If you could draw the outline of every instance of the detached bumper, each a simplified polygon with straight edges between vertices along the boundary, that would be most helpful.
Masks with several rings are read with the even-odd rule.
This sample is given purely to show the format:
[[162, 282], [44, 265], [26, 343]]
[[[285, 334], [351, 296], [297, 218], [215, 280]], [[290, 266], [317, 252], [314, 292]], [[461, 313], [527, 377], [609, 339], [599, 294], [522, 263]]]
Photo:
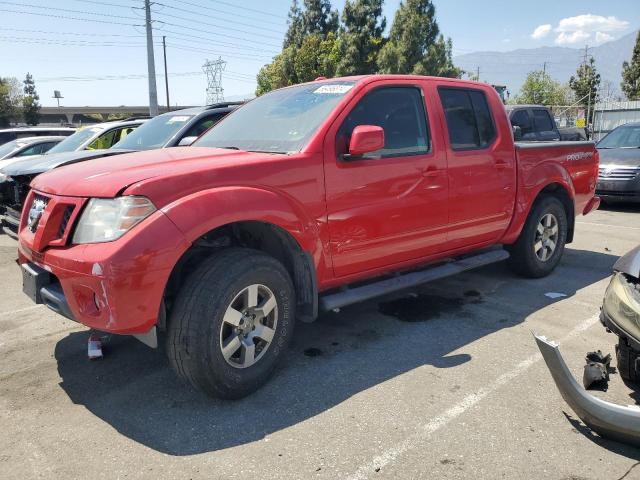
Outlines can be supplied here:
[[585, 424], [592, 430], [604, 437], [640, 447], [640, 408], [631, 406], [625, 407], [601, 400], [589, 394], [578, 384], [569, 370], [558, 349], [558, 345], [542, 336], [534, 335], [538, 346], [555, 382], [557, 387], [565, 401]]

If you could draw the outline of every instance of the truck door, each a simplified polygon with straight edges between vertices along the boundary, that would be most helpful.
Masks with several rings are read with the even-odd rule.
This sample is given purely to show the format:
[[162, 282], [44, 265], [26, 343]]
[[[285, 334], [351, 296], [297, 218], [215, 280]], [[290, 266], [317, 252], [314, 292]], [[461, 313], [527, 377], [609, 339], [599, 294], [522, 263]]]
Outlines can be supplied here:
[[[396, 264], [427, 256], [443, 249], [446, 238], [446, 227], [448, 222], [446, 162], [441, 139], [431, 137], [429, 125], [434, 123], [428, 98], [426, 103], [422, 87], [415, 81], [399, 81], [393, 85], [368, 85], [362, 94], [353, 99], [332, 125], [325, 138], [325, 179], [331, 255], [336, 276], [345, 276]], [[385, 144], [382, 150], [357, 157], [346, 157], [351, 133], [357, 125], [376, 125], [384, 128]]]
[[449, 141], [447, 147], [449, 186], [449, 222], [448, 247], [455, 248], [488, 242], [497, 241], [509, 225], [513, 213], [516, 189], [515, 153], [509, 127], [505, 125], [499, 130], [491, 112], [503, 108], [499, 103], [498, 97], [489, 99], [483, 90], [477, 89], [439, 86], [437, 90], [442, 106]]

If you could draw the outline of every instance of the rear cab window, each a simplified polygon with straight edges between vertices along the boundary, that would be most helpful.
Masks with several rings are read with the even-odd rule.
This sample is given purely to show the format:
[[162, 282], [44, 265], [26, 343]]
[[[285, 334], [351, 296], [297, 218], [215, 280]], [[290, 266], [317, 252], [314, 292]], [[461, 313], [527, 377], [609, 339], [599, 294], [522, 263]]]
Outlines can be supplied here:
[[425, 106], [421, 91], [418, 87], [408, 86], [389, 86], [377, 88], [369, 92], [356, 104], [342, 124], [336, 135], [336, 151], [338, 158], [347, 153], [352, 132], [355, 127], [362, 125], [373, 125], [383, 128], [385, 136], [385, 144], [383, 149], [363, 155], [362, 159], [399, 157], [424, 154], [429, 153], [431, 145], [427, 124]]
[[453, 150], [465, 150], [484, 149], [491, 145], [496, 137], [496, 128], [484, 92], [474, 89], [439, 87], [438, 91], [445, 114], [450, 144]]

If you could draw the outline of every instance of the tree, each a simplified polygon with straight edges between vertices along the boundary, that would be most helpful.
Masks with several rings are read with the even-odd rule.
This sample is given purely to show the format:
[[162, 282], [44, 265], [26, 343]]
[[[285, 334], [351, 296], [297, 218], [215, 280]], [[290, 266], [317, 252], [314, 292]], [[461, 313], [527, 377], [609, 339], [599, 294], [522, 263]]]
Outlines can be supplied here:
[[621, 89], [629, 100], [640, 100], [640, 31], [637, 36], [635, 45], [632, 54], [631, 62], [624, 61], [622, 68], [622, 78]]
[[304, 0], [304, 9], [302, 16], [303, 31], [304, 35], [318, 34], [325, 38], [330, 33], [337, 33], [339, 22], [338, 11], [332, 10], [330, 0]]
[[595, 61], [592, 56], [588, 62], [580, 65], [575, 76], [570, 76], [569, 85], [575, 94], [577, 103], [578, 102], [589, 110], [589, 118], [587, 118], [587, 123], [591, 123], [593, 114], [593, 105], [597, 102], [598, 96], [598, 91], [600, 83], [600, 76], [597, 72], [595, 65]]
[[549, 74], [541, 70], [536, 70], [529, 73], [522, 87], [519, 95], [514, 98], [514, 102], [520, 104], [564, 105], [568, 105], [570, 103], [568, 98], [569, 92], [567, 87], [563, 86], [552, 78]]
[[337, 71], [338, 76], [369, 74], [377, 72], [377, 56], [384, 42], [383, 35], [386, 25], [386, 20], [382, 15], [383, 0], [346, 0], [342, 15], [342, 21], [343, 25], [340, 31], [340, 38], [339, 45], [341, 58], [338, 64]]
[[441, 35], [435, 17], [435, 8], [431, 0], [406, 0], [406, 3], [401, 2], [393, 21], [388, 41], [380, 51], [378, 62], [379, 69], [383, 73], [395, 73], [433, 75], [453, 77], [461, 77], [462, 71], [453, 65], [451, 48], [452, 44]]
[[24, 88], [24, 95], [22, 99], [24, 121], [29, 125], [36, 125], [39, 123], [41, 106], [39, 103], [39, 97], [35, 87], [35, 83], [31, 74], [27, 73], [24, 82], [23, 80]]
[[0, 126], [5, 127], [10, 125], [11, 121], [16, 119], [19, 115], [19, 108], [21, 104], [22, 96], [19, 82], [15, 77], [0, 78]]
[[290, 46], [294, 46], [298, 47], [301, 45], [304, 35], [303, 26], [304, 24], [302, 15], [302, 11], [297, 0], [293, 0], [288, 15], [288, 27], [283, 45], [283, 50]]
[[256, 95], [261, 95], [271, 90], [305, 81], [309, 81], [319, 76], [331, 76], [335, 74], [338, 57], [337, 46], [338, 13], [331, 9], [330, 0], [304, 0], [302, 10], [299, 5], [298, 0], [293, 0], [289, 13], [288, 29], [285, 35], [283, 51], [275, 57], [271, 63], [262, 67], [257, 76], [257, 82]]
[[339, 55], [335, 33], [329, 33], [324, 40], [320, 34], [315, 34], [309, 35], [304, 39], [300, 48], [298, 49], [294, 63], [296, 76], [299, 82], [309, 82], [320, 76], [331, 77], [335, 75]]

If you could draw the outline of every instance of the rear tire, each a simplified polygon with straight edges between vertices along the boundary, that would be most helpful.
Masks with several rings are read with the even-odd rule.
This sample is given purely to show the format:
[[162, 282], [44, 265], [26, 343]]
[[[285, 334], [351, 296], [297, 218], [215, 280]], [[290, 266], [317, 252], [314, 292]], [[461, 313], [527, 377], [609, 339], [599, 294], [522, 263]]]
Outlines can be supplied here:
[[553, 196], [543, 196], [534, 204], [521, 233], [516, 243], [507, 248], [511, 255], [508, 263], [512, 270], [520, 275], [530, 278], [540, 278], [549, 275], [557, 266], [562, 256], [566, 242], [568, 227], [567, 215], [563, 205], [559, 199]]
[[232, 248], [218, 253], [207, 259], [188, 279], [179, 293], [169, 318], [167, 351], [171, 365], [178, 375], [206, 394], [219, 398], [237, 399], [254, 392], [266, 382], [285, 353], [293, 334], [295, 302], [293, 285], [286, 269], [275, 259], [258, 251], [241, 248]]

